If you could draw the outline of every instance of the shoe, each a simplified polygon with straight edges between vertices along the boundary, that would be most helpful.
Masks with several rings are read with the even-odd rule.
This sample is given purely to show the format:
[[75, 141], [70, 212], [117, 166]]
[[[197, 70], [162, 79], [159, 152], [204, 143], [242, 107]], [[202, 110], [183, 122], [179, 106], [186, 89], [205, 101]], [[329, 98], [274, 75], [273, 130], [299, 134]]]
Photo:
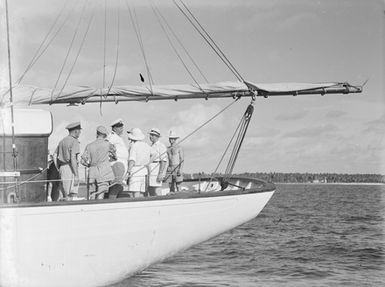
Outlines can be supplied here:
[[52, 198], [49, 196], [47, 196], [47, 202], [52, 202]]

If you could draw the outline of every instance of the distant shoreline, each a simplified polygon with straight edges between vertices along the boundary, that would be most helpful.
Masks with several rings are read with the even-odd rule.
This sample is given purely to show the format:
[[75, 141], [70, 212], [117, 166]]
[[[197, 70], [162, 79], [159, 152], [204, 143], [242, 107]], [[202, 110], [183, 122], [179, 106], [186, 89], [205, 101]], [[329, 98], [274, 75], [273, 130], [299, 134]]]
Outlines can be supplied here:
[[274, 184], [285, 184], [302, 185], [339, 185], [385, 185], [385, 183], [378, 183], [374, 182], [372, 183], [368, 183], [362, 182], [364, 183], [355, 182], [347, 183], [343, 182], [339, 182], [321, 183], [315, 183], [307, 182], [309, 183], [303, 182], [294, 183], [286, 182], [274, 182]]

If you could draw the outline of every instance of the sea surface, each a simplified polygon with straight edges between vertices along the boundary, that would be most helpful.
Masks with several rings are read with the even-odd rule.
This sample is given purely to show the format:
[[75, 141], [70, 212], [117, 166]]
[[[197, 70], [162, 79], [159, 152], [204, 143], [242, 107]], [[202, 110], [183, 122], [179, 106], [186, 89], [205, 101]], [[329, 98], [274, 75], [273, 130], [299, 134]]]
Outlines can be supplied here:
[[117, 287], [180, 286], [192, 287], [205, 286], [280, 286], [385, 286], [385, 186], [367, 185], [351, 185], [277, 184], [277, 191], [263, 211], [253, 220], [231, 231], [179, 254], [161, 263], [152, 266], [141, 273], [111, 286]]

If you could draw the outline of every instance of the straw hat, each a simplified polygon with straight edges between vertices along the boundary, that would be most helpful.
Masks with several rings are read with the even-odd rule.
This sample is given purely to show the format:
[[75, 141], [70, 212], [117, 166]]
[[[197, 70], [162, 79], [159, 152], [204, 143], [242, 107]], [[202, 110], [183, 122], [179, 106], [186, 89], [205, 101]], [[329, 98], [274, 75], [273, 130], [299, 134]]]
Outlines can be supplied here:
[[171, 139], [176, 139], [180, 137], [175, 133], [175, 132], [171, 130], [169, 136], [167, 136]]
[[128, 135], [128, 139], [136, 141], [140, 141], [145, 139], [145, 137], [142, 131], [138, 128], [134, 128], [129, 131], [127, 131]]

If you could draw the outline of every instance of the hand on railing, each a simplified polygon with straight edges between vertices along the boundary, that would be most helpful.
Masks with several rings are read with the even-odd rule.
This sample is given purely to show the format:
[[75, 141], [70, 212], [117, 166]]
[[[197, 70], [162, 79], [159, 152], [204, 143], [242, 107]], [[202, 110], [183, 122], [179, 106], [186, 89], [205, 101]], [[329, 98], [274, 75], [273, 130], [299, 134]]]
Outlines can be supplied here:
[[163, 180], [163, 175], [162, 174], [158, 174], [157, 179], [156, 178], [157, 182], [162, 182]]

